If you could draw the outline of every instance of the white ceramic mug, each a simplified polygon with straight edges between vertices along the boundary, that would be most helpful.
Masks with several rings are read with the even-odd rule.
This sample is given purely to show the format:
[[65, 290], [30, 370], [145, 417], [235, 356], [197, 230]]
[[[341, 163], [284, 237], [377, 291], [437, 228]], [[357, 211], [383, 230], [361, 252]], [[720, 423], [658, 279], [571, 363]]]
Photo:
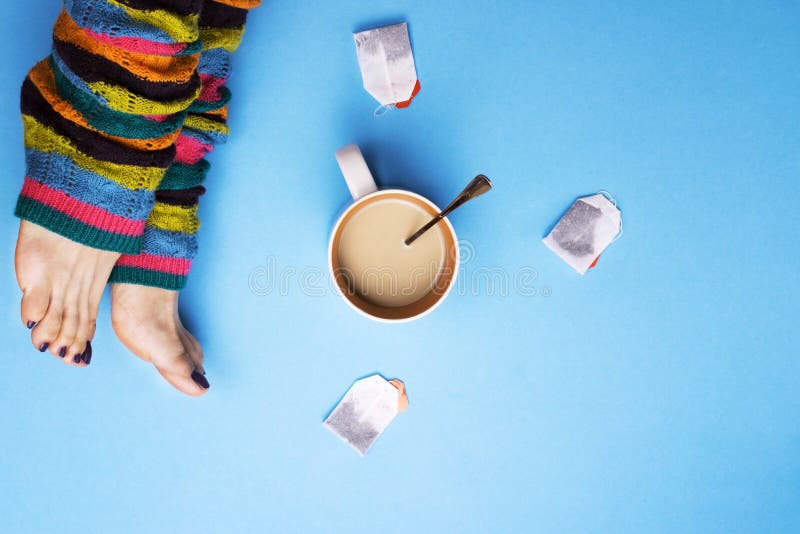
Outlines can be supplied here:
[[343, 232], [354, 216], [373, 203], [384, 200], [399, 201], [412, 204], [434, 218], [441, 210], [434, 203], [418, 194], [400, 189], [379, 189], [357, 145], [349, 145], [336, 151], [336, 158], [353, 199], [340, 216], [334, 225], [329, 242], [328, 259], [330, 274], [336, 287], [349, 306], [364, 316], [380, 322], [407, 322], [428, 314], [441, 304], [454, 285], [459, 267], [459, 250], [457, 236], [450, 222], [445, 218], [438, 224], [442, 238], [440, 242], [442, 257], [438, 271], [432, 278], [433, 282], [428, 292], [413, 302], [395, 306], [372, 302], [358, 291], [340, 263], [340, 245]]

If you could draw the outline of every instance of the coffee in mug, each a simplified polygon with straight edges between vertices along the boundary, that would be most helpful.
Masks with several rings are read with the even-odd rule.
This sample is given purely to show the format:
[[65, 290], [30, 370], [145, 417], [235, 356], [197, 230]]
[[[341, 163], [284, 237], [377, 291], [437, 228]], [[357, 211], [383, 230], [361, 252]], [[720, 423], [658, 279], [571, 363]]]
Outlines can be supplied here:
[[329, 247], [329, 261], [332, 275], [340, 292], [352, 307], [371, 318], [387, 321], [406, 321], [420, 317], [435, 308], [444, 298], [454, 283], [458, 267], [458, 243], [452, 226], [446, 218], [410, 245], [405, 245], [405, 240], [441, 211], [432, 202], [412, 192], [396, 189], [378, 191], [373, 179], [357, 146], [351, 145], [337, 152], [337, 159], [355, 200], [345, 211], [335, 225]]

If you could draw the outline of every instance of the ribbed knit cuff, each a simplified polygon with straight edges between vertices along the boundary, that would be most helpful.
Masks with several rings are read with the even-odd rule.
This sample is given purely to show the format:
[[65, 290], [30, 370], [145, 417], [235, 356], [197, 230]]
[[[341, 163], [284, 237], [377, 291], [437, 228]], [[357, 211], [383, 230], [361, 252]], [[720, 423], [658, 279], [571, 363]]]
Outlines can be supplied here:
[[149, 286], [178, 291], [185, 287], [192, 260], [177, 258], [154, 256], [146, 254], [135, 255], [123, 255], [113, 269], [109, 279], [109, 283], [125, 283]]
[[89, 247], [128, 254], [135, 254], [142, 248], [142, 235], [127, 235], [113, 231], [116, 221], [110, 220], [116, 216], [109, 214], [106, 218], [102, 215], [92, 218], [91, 223], [85, 222], [86, 214], [76, 210], [69, 210], [61, 211], [49, 206], [44, 203], [25, 196], [19, 196], [15, 211], [15, 215], [45, 228], [60, 235]]

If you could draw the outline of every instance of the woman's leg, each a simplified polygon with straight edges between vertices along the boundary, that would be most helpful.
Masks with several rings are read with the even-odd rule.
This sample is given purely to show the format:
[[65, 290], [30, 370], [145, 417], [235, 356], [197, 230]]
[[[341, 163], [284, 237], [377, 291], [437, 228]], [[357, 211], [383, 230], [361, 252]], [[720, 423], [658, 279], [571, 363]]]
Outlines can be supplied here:
[[142, 253], [135, 255], [122, 255], [111, 274], [112, 320], [115, 331], [122, 342], [135, 354], [146, 361], [150, 361], [170, 384], [188, 395], [201, 395], [210, 386], [204, 375], [202, 349], [194, 337], [183, 327], [178, 314], [178, 294], [185, 284], [197, 247], [196, 233], [200, 225], [197, 215], [198, 198], [206, 191], [202, 185], [210, 166], [204, 158], [215, 146], [224, 142], [228, 136], [227, 109], [230, 94], [225, 84], [230, 72], [230, 55], [240, 43], [249, 8], [256, 7], [258, 1], [206, 0], [200, 18], [199, 26], [203, 49], [198, 69], [202, 85], [200, 96], [190, 107], [185, 123], [176, 144], [176, 158], [156, 191], [156, 203], [144, 230]]
[[27, 165], [26, 175], [15, 213], [22, 219], [14, 258], [18, 282], [24, 294], [21, 305], [22, 322], [32, 329], [32, 344], [43, 353], [46, 349], [69, 364], [89, 364], [98, 304], [110, 271], [121, 254], [136, 254], [141, 250], [145, 221], [155, 202], [154, 190], [174, 158], [176, 140], [188, 108], [200, 92], [198, 22], [201, 0], [68, 0], [55, 25], [52, 54], [31, 70], [23, 85], [21, 98]]

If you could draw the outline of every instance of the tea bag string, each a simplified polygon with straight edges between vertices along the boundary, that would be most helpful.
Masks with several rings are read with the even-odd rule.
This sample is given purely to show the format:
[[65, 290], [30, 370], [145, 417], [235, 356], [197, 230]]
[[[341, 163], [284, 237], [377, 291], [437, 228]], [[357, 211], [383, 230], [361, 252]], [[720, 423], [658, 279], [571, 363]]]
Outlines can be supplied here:
[[390, 111], [390, 110], [396, 108], [395, 104], [391, 104], [381, 105], [376, 108], [373, 113], [375, 117], [380, 117], [384, 115]]
[[[617, 203], [613, 195], [609, 191], [605, 190], [601, 190], [597, 193], [604, 196], [608, 201], [612, 203], [614, 207], [618, 209]], [[621, 210], [620, 212], [620, 225], [619, 230], [617, 234], [612, 241], [612, 243], [618, 240], [623, 234], [622, 219]]]

